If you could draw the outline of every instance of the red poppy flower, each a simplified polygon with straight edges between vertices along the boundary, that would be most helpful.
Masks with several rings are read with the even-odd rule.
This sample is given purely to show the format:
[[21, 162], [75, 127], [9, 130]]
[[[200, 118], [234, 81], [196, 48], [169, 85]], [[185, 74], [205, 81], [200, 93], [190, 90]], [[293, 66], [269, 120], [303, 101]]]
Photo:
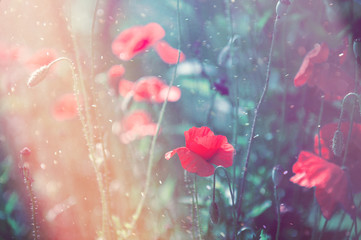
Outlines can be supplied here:
[[165, 32], [163, 28], [157, 23], [150, 23], [144, 26], [135, 26], [127, 29], [120, 33], [112, 43], [112, 52], [122, 60], [127, 61], [133, 58], [137, 54], [147, 49], [165, 36]]
[[28, 67], [32, 69], [37, 69], [41, 67], [42, 66], [49, 64], [51, 62], [56, 59], [56, 54], [55, 50], [51, 49], [46, 49], [42, 49], [37, 52], [27, 60]]
[[129, 143], [137, 139], [147, 136], [153, 136], [156, 134], [156, 130], [157, 124], [152, 122], [151, 116], [147, 112], [140, 110], [138, 110], [124, 117], [120, 123], [116, 123], [113, 127], [113, 132], [119, 136], [121, 141], [125, 144]]
[[230, 167], [233, 163], [234, 149], [232, 145], [228, 143], [227, 138], [221, 135], [216, 135], [207, 127], [195, 128], [197, 127], [193, 127], [184, 132], [186, 145], [185, 147], [180, 147], [166, 153], [164, 157], [168, 160], [176, 154], [178, 154], [182, 167], [189, 172], [195, 173], [202, 177], [205, 177], [213, 175], [215, 170], [213, 164], [225, 167]]
[[[359, 183], [361, 180], [361, 159], [359, 158], [361, 151], [361, 123], [354, 123], [352, 128], [352, 132], [348, 149], [348, 154], [346, 157], [345, 165], [349, 170], [350, 178], [353, 185], [354, 191], [361, 191], [361, 187]], [[323, 126], [320, 130], [320, 141], [318, 141], [318, 135], [315, 136], [314, 145], [314, 150], [316, 154], [319, 154], [319, 142], [321, 146], [321, 155], [324, 159], [332, 162], [339, 165], [342, 165], [343, 155], [340, 157], [335, 156], [332, 150], [332, 143], [334, 134], [337, 129], [337, 123], [331, 123]], [[345, 145], [347, 139], [350, 125], [348, 122], [342, 122], [340, 128], [343, 137]]]
[[299, 155], [297, 162], [294, 164], [292, 169], [295, 174], [290, 180], [292, 182], [304, 187], [309, 188], [315, 187], [315, 194], [317, 201], [319, 204], [323, 215], [326, 219], [330, 219], [335, 211], [338, 204], [341, 204], [346, 211], [351, 212], [352, 207], [352, 203], [348, 195], [349, 191], [348, 179], [346, 174], [338, 165], [331, 163], [312, 153], [303, 150]]
[[[139, 101], [155, 102], [160, 103], [165, 101], [169, 86], [160, 79], [156, 77], [152, 76], [147, 76], [149, 77], [144, 77], [138, 80], [136, 83], [123, 79], [119, 83], [119, 94], [124, 97], [131, 91], [133, 91], [133, 97], [134, 101]], [[179, 100], [181, 96], [181, 92], [178, 87], [172, 86], [168, 97], [168, 101], [175, 102]]]
[[330, 51], [327, 45], [324, 43], [322, 44], [315, 44], [314, 49], [307, 53], [299, 70], [294, 79], [294, 85], [297, 87], [301, 86], [307, 83], [310, 87], [315, 86], [322, 91], [326, 99], [331, 100], [338, 100], [343, 98], [353, 87], [353, 82], [350, 76], [346, 72], [342, 70], [339, 66], [340, 58], [337, 62], [333, 62], [329, 59]]
[[118, 92], [121, 96], [125, 97], [127, 94], [133, 90], [135, 84], [134, 83], [134, 82], [124, 79], [121, 79], [119, 82], [118, 87]]
[[69, 120], [74, 118], [77, 116], [78, 112], [78, 107], [77, 103], [76, 98], [77, 97], [70, 93], [69, 94], [65, 94], [56, 100], [56, 101], [52, 108], [52, 114], [55, 119], [59, 121]]
[[[155, 44], [155, 49], [158, 54], [162, 60], [166, 63], [171, 64], [176, 64], [178, 60], [178, 49], [176, 49], [172, 47], [165, 41], [159, 41], [159, 42]], [[185, 56], [181, 51], [180, 55], [179, 62], [181, 62], [185, 60]]]
[[112, 89], [116, 89], [119, 81], [123, 76], [125, 72], [125, 67], [124, 69], [123, 65], [114, 65], [109, 69], [108, 74], [108, 84]]
[[4, 45], [1, 42], [0, 45], [0, 66], [6, 66], [11, 64], [18, 60], [20, 48], [11, 47]]

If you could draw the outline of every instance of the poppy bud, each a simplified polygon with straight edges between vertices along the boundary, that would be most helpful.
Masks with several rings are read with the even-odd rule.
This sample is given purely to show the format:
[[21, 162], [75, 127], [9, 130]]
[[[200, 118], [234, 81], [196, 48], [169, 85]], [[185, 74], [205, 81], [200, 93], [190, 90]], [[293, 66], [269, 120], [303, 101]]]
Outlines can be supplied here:
[[353, 48], [354, 54], [358, 64], [361, 64], [361, 38], [358, 38], [353, 41]]
[[211, 220], [213, 224], [218, 224], [219, 220], [219, 210], [218, 206], [216, 202], [212, 201], [209, 211]]
[[44, 65], [36, 70], [32, 73], [28, 80], [27, 85], [29, 88], [32, 87], [36, 86], [39, 83], [44, 80], [48, 72], [49, 68], [50, 65]]
[[279, 165], [277, 165], [273, 168], [272, 173], [272, 178], [274, 185], [274, 186], [278, 187], [281, 182], [283, 178], [283, 174], [282, 167]]
[[290, 6], [290, 1], [288, 0], [279, 0], [276, 6], [276, 10], [277, 18], [281, 18], [281, 17], [286, 15], [288, 8], [289, 4]]
[[20, 151], [20, 154], [23, 156], [29, 156], [31, 154], [31, 150], [29, 148], [25, 147]]
[[332, 149], [333, 153], [337, 156], [341, 156], [343, 149], [344, 142], [343, 141], [343, 135], [341, 131], [337, 129], [333, 137], [332, 142]]

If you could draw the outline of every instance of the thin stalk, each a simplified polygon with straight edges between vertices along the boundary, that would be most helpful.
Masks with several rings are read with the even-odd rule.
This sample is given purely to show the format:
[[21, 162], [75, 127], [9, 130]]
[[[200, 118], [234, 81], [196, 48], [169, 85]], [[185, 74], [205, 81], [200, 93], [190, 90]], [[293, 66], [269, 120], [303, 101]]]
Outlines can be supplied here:
[[195, 210], [195, 214], [196, 226], [198, 234], [198, 239], [201, 240], [202, 240], [202, 233], [200, 227], [199, 211], [198, 204], [198, 198], [197, 181], [197, 176], [198, 175], [194, 174], [194, 183], [193, 181], [194, 186], [194, 190], [193, 195], [195, 199], [195, 204], [194, 206]]
[[328, 223], [328, 219], [326, 219], [323, 226], [322, 230], [319, 236], [318, 240], [322, 240], [322, 238], [323, 234], [326, 229], [327, 223]]
[[178, 56], [177, 63], [174, 69], [173, 76], [170, 81], [166, 97], [161, 109], [160, 112], [155, 134], [152, 140], [149, 152], [149, 157], [147, 169], [144, 189], [142, 197], [132, 217], [132, 220], [129, 226], [128, 231], [128, 237], [131, 233], [131, 232], [139, 218], [143, 208], [147, 194], [148, 194], [151, 180], [151, 176], [154, 158], [154, 154], [157, 140], [159, 134], [160, 126], [161, 126], [165, 111], [168, 101], [168, 97], [171, 89], [176, 78], [178, 65], [179, 65], [180, 55], [181, 54], [180, 47], [181, 43], [180, 38], [181, 31], [180, 26], [180, 17], [179, 4], [179, 0], [177, 0], [177, 11], [178, 33]]
[[[28, 168], [23, 166], [22, 169], [24, 181], [27, 191], [29, 195], [30, 201], [30, 206], [32, 225], [32, 231], [33, 239], [35, 240], [39, 240], [40, 238], [39, 226], [37, 216], [37, 211], [36, 213], [37, 207], [37, 203], [36, 198], [33, 191], [32, 184], [32, 178], [30, 177], [30, 173]], [[22, 159], [22, 155], [20, 155], [21, 161], [21, 162], [25, 162]]]
[[277, 216], [277, 225], [276, 238], [274, 239], [278, 240], [279, 239], [280, 229], [280, 225], [281, 221], [280, 216], [280, 206], [278, 194], [278, 189], [277, 185], [274, 185], [274, 195], [276, 208]]
[[[320, 110], [318, 118], [317, 127], [318, 148], [319, 152], [319, 156], [322, 157], [321, 144], [321, 134], [320, 136], [321, 125], [324, 107], [324, 101], [325, 97], [323, 94], [321, 97], [321, 103]], [[314, 190], [313, 204], [316, 209], [317, 209], [315, 213], [314, 220], [314, 227], [312, 230], [311, 240], [315, 239], [317, 234], [319, 221], [320, 219], [320, 214], [321, 214], [317, 206], [318, 206], [317, 200], [315, 195], [315, 191]]]
[[266, 75], [266, 79], [263, 91], [254, 112], [254, 116], [252, 124], [250, 136], [248, 144], [246, 156], [245, 161], [245, 165], [243, 169], [243, 175], [240, 188], [240, 196], [237, 205], [237, 220], [240, 217], [243, 198], [245, 187], [246, 178], [247, 178], [248, 167], [250, 156], [251, 149], [253, 141], [255, 134], [256, 123], [259, 109], [264, 99], [268, 89], [270, 77], [270, 70], [274, 44], [277, 31], [278, 19], [277, 17], [274, 23], [274, 32], [273, 30], [271, 45], [269, 55]]
[[[103, 162], [104, 169], [104, 173], [99, 173], [102, 180], [102, 192], [101, 196], [102, 200], [103, 216], [103, 234], [105, 235], [106, 239], [113, 238], [112, 234], [113, 230], [112, 227], [112, 223], [110, 219], [110, 208], [109, 210], [110, 203], [109, 194], [110, 196], [109, 189], [109, 185], [107, 175], [109, 171], [108, 166], [108, 160], [105, 153], [105, 146], [103, 137], [104, 137], [103, 133], [99, 132], [98, 141], [101, 147], [101, 151]], [[90, 61], [90, 78], [94, 84], [94, 63], [95, 55], [94, 51], [95, 47], [94, 45], [95, 35], [95, 30], [96, 16], [100, 1], [96, 0], [95, 8], [94, 9], [91, 30], [91, 38], [90, 45], [91, 49], [90, 50], [91, 54]], [[100, 132], [102, 128], [99, 127], [98, 114], [94, 114], [94, 122]], [[96, 99], [94, 96], [94, 92], [90, 90], [91, 98]]]

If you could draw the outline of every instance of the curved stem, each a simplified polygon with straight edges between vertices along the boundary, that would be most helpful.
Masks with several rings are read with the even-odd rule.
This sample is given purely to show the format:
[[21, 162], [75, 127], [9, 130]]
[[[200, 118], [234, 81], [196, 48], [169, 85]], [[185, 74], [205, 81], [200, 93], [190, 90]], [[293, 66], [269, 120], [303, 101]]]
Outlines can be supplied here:
[[255, 134], [256, 123], [259, 109], [264, 99], [268, 89], [270, 76], [270, 70], [274, 44], [277, 31], [278, 20], [278, 16], [274, 23], [274, 30], [272, 36], [272, 40], [269, 55], [267, 69], [266, 75], [266, 79], [263, 91], [254, 112], [254, 116], [252, 124], [250, 136], [248, 144], [243, 173], [240, 189], [240, 195], [237, 205], [237, 219], [239, 219], [241, 212], [242, 203], [245, 187], [246, 178], [247, 178], [248, 167], [250, 156], [251, 149], [253, 141]]
[[194, 192], [193, 192], [195, 200], [195, 206], [194, 204], [195, 210], [195, 214], [196, 226], [198, 234], [198, 239], [201, 240], [202, 240], [202, 235], [200, 225], [199, 213], [198, 200], [197, 180], [197, 176], [198, 175], [194, 174], [194, 183], [193, 181], [194, 187]]
[[326, 219], [324, 223], [323, 227], [318, 239], [321, 240], [322, 240], [322, 237], [327, 225], [328, 221], [328, 219]]
[[274, 239], [278, 240], [279, 239], [280, 227], [281, 220], [280, 217], [280, 206], [277, 188], [277, 185], [274, 185], [274, 195], [276, 208], [277, 216], [277, 225], [276, 238]]
[[156, 129], [156, 133], [153, 138], [151, 144], [149, 152], [149, 157], [147, 169], [144, 189], [142, 197], [133, 215], [132, 220], [129, 226], [128, 231], [128, 237], [131, 233], [131, 232], [139, 218], [143, 208], [147, 194], [148, 194], [151, 180], [151, 176], [154, 158], [154, 154], [157, 140], [164, 115], [166, 107], [168, 102], [168, 98], [169, 94], [177, 75], [177, 70], [179, 63], [181, 54], [180, 47], [181, 42], [180, 37], [181, 30], [180, 29], [180, 17], [179, 4], [179, 0], [177, 0], [177, 11], [178, 33], [178, 56], [177, 63], [174, 69], [173, 76], [170, 81], [166, 97], [164, 102], [160, 111], [159, 117]]

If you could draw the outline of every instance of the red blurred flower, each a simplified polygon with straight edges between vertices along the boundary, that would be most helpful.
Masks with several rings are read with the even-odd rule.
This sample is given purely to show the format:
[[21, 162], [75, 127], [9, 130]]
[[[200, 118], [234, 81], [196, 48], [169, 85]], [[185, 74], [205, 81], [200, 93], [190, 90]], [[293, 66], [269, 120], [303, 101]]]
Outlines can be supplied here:
[[73, 94], [69, 93], [70, 94], [65, 94], [58, 98], [52, 108], [52, 114], [55, 119], [59, 121], [69, 120], [74, 118], [76, 117], [78, 112], [78, 108], [76, 98]]
[[27, 64], [31, 70], [36, 69], [40, 68], [40, 67], [48, 64], [54, 60], [56, 59], [56, 55], [57, 55], [54, 49], [49, 49], [45, 48], [40, 50], [31, 56], [27, 61]]
[[293, 166], [292, 170], [295, 175], [289, 180], [303, 187], [310, 188], [315, 187], [315, 194], [317, 201], [319, 204], [323, 215], [326, 219], [330, 219], [335, 211], [338, 204], [342, 205], [344, 209], [350, 213], [352, 209], [352, 202], [349, 196], [349, 188], [347, 175], [338, 165], [331, 163], [312, 153], [303, 150], [299, 155], [298, 160]]
[[147, 49], [163, 38], [165, 36], [165, 32], [163, 28], [157, 23], [150, 23], [144, 26], [135, 26], [127, 29], [120, 33], [112, 43], [112, 52], [122, 60], [127, 61], [133, 58], [137, 54]]
[[197, 127], [193, 127], [184, 132], [186, 145], [185, 147], [180, 147], [166, 153], [164, 157], [168, 160], [176, 154], [178, 154], [182, 167], [189, 172], [195, 173], [202, 177], [205, 177], [213, 175], [215, 170], [213, 164], [225, 167], [230, 167], [233, 163], [234, 149], [232, 145], [228, 143], [227, 138], [221, 135], [216, 135], [207, 127], [195, 128]]
[[141, 110], [133, 111], [130, 115], [125, 116], [120, 123], [115, 123], [113, 126], [113, 133], [119, 136], [121, 141], [125, 144], [140, 138], [147, 136], [153, 136], [156, 134], [156, 130], [157, 124], [152, 122], [151, 116], [146, 112]]
[[107, 74], [108, 76], [108, 84], [112, 91], [117, 91], [118, 86], [119, 82], [122, 78], [125, 72], [125, 70], [124, 66], [120, 64], [121, 65], [114, 65], [109, 69]]
[[12, 64], [16, 61], [17, 61], [19, 57], [19, 53], [20, 49], [19, 48], [7, 46], [2, 43], [0, 43], [0, 67], [4, 67], [8, 65]]
[[343, 62], [342, 57], [336, 61], [332, 61], [330, 57], [330, 51], [328, 47], [325, 43], [320, 44], [315, 44], [314, 49], [307, 53], [303, 61], [301, 66], [294, 79], [294, 85], [297, 87], [301, 86], [307, 83], [310, 87], [315, 86], [322, 91], [326, 99], [331, 100], [338, 100], [343, 98], [353, 87], [353, 81], [349, 75], [339, 67], [339, 63]]
[[[122, 79], [119, 83], [119, 94], [124, 97], [131, 91], [133, 91], [133, 97], [134, 101], [139, 101], [155, 102], [160, 103], [165, 101], [169, 86], [160, 79], [156, 77], [152, 76], [147, 76], [149, 77], [144, 77], [140, 79], [134, 83], [130, 81]], [[181, 92], [178, 87], [172, 86], [168, 97], [168, 101], [175, 102], [179, 100], [181, 96]]]
[[[348, 153], [346, 157], [345, 165], [349, 170], [350, 178], [353, 185], [354, 191], [361, 191], [361, 187], [359, 183], [361, 182], [361, 160], [359, 156], [361, 152], [361, 123], [354, 123], [352, 129], [350, 141], [348, 148]], [[322, 139], [318, 142], [318, 135], [315, 136], [314, 145], [314, 150], [316, 154], [319, 154], [319, 143], [320, 141], [321, 147], [321, 155], [324, 159], [339, 165], [342, 165], [343, 155], [340, 157], [335, 156], [332, 150], [332, 143], [334, 134], [337, 129], [337, 123], [331, 123], [323, 126], [320, 131], [320, 138]], [[350, 125], [348, 122], [342, 122], [340, 128], [343, 137], [345, 145], [347, 139]], [[343, 151], [344, 154], [344, 148]]]
[[[159, 42], [155, 44], [155, 49], [158, 54], [162, 60], [166, 63], [171, 64], [176, 64], [178, 59], [178, 49], [176, 49], [172, 47], [165, 41], [159, 41]], [[181, 51], [180, 54], [179, 62], [181, 62], [185, 60], [185, 56]]]

